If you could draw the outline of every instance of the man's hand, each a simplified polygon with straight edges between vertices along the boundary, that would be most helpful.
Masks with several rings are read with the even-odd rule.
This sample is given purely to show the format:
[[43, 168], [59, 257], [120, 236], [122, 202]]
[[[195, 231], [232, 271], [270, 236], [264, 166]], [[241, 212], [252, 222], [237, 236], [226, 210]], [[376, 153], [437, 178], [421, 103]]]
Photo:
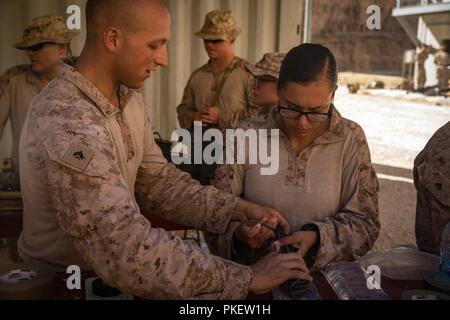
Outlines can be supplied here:
[[[241, 224], [235, 229], [234, 236], [239, 242], [243, 243], [252, 248], [260, 248], [267, 244], [267, 240], [272, 239], [275, 235], [271, 228], [274, 229], [277, 224], [277, 220], [274, 216], [264, 223], [267, 226], [263, 226], [259, 223], [253, 226], [249, 226], [245, 224]], [[270, 228], [265, 227], [269, 226]]]
[[279, 246], [293, 245], [299, 248], [299, 252], [303, 258], [311, 247], [315, 244], [317, 240], [317, 236], [316, 232], [312, 231], [297, 231], [292, 234], [281, 239], [272, 244], [274, 247]]
[[[289, 233], [289, 224], [280, 212], [272, 208], [266, 207], [241, 199], [239, 199], [232, 216], [232, 219], [240, 221], [249, 227], [253, 227], [258, 224], [262, 224], [267, 222], [270, 224], [280, 225], [286, 233]], [[273, 232], [268, 230], [261, 230], [265, 233]]]
[[254, 273], [252, 280], [249, 286], [249, 291], [259, 295], [269, 291], [290, 279], [301, 279], [309, 281], [313, 280], [305, 263], [299, 253], [295, 251], [295, 253], [282, 254], [272, 253], [263, 258], [253, 265], [251, 267]]
[[201, 109], [200, 113], [201, 121], [206, 123], [207, 124], [215, 125], [218, 123], [219, 119], [219, 111], [218, 107], [214, 106], [207, 106], [202, 109]]
[[202, 126], [205, 127], [208, 125], [203, 121], [203, 117], [201, 112], [199, 111], [200, 112], [196, 112], [194, 117], [194, 121], [200, 121], [202, 122]]

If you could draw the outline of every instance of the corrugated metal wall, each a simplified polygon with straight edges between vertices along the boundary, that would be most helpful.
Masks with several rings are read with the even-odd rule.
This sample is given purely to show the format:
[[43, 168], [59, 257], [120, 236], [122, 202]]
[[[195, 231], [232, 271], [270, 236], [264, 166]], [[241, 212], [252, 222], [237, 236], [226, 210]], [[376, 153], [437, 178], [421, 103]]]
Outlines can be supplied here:
[[[168, 138], [173, 129], [177, 126], [176, 113], [176, 107], [180, 100], [186, 82], [192, 72], [208, 60], [204, 51], [202, 41], [194, 36], [194, 32], [200, 29], [203, 23], [205, 14], [214, 9], [231, 9], [242, 31], [237, 40], [235, 48], [236, 54], [253, 62], [259, 60], [265, 52], [276, 51], [285, 51], [299, 43], [301, 37], [299, 33], [303, 12], [303, 0], [166, 0], [172, 19], [171, 39], [169, 43], [169, 67], [161, 70], [154, 74], [146, 83], [142, 91], [149, 108], [155, 129], [161, 132], [162, 136]], [[65, 16], [67, 7], [73, 4], [79, 5], [84, 17], [84, 10], [85, 0], [0, 0], [0, 7], [1, 16], [0, 23], [1, 36], [0, 47], [0, 72], [4, 72], [8, 68], [15, 65], [28, 62], [26, 56], [11, 46], [20, 40], [24, 28], [28, 21], [35, 17], [46, 14], [59, 14]], [[80, 53], [85, 39], [84, 20], [83, 16], [81, 34], [72, 42], [72, 51], [76, 56]], [[10, 137], [8, 129], [0, 144], [0, 158], [8, 156], [10, 148]]]

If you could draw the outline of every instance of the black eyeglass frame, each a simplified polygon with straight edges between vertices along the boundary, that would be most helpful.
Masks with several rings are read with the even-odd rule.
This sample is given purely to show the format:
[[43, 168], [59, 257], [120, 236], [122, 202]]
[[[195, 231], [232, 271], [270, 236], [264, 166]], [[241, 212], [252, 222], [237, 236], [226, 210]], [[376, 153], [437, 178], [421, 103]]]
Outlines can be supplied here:
[[[277, 106], [277, 111], [280, 115], [282, 117], [287, 119], [298, 120], [301, 116], [305, 115], [309, 122], [314, 123], [319, 123], [327, 121], [331, 116], [334, 105], [332, 101], [329, 105], [329, 107], [328, 112], [324, 113], [325, 112], [305, 112], [301, 110], [292, 108]], [[322, 121], [311, 121], [308, 115], [323, 115], [328, 117]], [[298, 113], [298, 115], [294, 117], [286, 117], [282, 115], [281, 110], [286, 110], [293, 111]]]

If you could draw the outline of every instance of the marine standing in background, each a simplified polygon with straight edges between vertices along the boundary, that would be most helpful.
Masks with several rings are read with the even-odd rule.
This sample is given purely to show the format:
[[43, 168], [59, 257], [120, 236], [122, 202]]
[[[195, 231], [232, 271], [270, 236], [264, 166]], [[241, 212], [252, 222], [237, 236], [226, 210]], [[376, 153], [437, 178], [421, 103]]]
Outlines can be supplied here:
[[426, 81], [426, 77], [425, 62], [427, 60], [430, 53], [431, 47], [428, 45], [422, 44], [417, 54], [416, 60], [417, 62], [417, 85], [416, 90], [420, 90], [424, 89]]
[[245, 67], [250, 63], [234, 55], [234, 43], [241, 30], [237, 25], [230, 11], [213, 10], [206, 15], [204, 26], [196, 35], [203, 39], [205, 49], [209, 57], [209, 61], [198, 69], [194, 71], [187, 83], [182, 100], [177, 109], [179, 123], [182, 128], [190, 129], [195, 121], [202, 121], [203, 126], [212, 126], [220, 129], [235, 128], [241, 120], [252, 117], [258, 114], [261, 109], [253, 102], [253, 95], [255, 83], [254, 78]]
[[437, 73], [438, 87], [441, 93], [446, 93], [448, 89], [448, 74], [449, 56], [446, 45], [443, 45], [436, 51], [435, 56], [435, 61], [437, 68]]
[[284, 53], [266, 53], [260, 61], [255, 66], [251, 65], [247, 66], [247, 69], [255, 76], [257, 85], [255, 91], [255, 103], [261, 107], [261, 113], [267, 114], [273, 110], [278, 104], [278, 93], [277, 86], [278, 84], [280, 67], [285, 55]]
[[70, 52], [69, 43], [77, 34], [77, 32], [68, 30], [65, 25], [61, 16], [51, 15], [47, 15], [35, 18], [27, 25], [23, 35], [23, 40], [13, 46], [18, 49], [25, 51], [31, 63], [13, 67], [6, 71], [0, 78], [0, 139], [1, 139], [7, 120], [10, 119], [12, 132], [13, 144], [11, 158], [16, 172], [19, 172], [19, 157], [18, 148], [21, 131], [31, 101], [58, 73], [58, 66], [62, 59], [66, 58]]

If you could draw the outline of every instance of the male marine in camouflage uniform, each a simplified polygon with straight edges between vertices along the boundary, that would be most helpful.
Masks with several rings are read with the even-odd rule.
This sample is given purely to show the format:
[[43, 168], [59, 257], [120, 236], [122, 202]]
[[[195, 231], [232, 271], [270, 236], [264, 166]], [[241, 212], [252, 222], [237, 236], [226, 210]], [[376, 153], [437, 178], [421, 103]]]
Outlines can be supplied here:
[[243, 266], [208, 254], [178, 238], [171, 238], [165, 230], [153, 228], [140, 212], [140, 207], [149, 212], [155, 212], [174, 222], [212, 232], [223, 232], [232, 218], [259, 229], [264, 220], [275, 218], [288, 230], [287, 223], [278, 211], [241, 200], [211, 187], [203, 187], [165, 160], [154, 141], [151, 124], [142, 96], [133, 89], [138, 89], [157, 67], [167, 65], [167, 44], [170, 28], [170, 16], [162, 1], [150, 0], [89, 0], [86, 7], [87, 37], [85, 46], [74, 67], [62, 65], [60, 77], [50, 83], [34, 100], [24, 126], [20, 144], [24, 209], [24, 228], [19, 241], [19, 252], [24, 261], [34, 261], [59, 269], [71, 264], [78, 264], [85, 269], [93, 269], [105, 282], [125, 292], [146, 298], [169, 298], [230, 299], [245, 298], [249, 291], [263, 293], [291, 278], [311, 279], [303, 260], [299, 254], [275, 255], [250, 267]]
[[210, 60], [204, 65], [193, 72], [186, 85], [181, 103], [177, 108], [179, 124], [183, 128], [190, 129], [195, 121], [202, 121], [204, 126], [213, 126], [220, 129], [235, 128], [240, 120], [252, 117], [258, 114], [260, 108], [253, 102], [254, 79], [245, 67], [248, 62], [234, 55], [233, 48], [235, 40], [241, 31], [238, 27], [230, 11], [213, 10], [206, 15], [204, 26], [196, 35], [203, 39], [205, 48]]
[[16, 171], [18, 171], [19, 159], [18, 149], [20, 136], [23, 124], [31, 101], [46, 85], [51, 80], [57, 76], [57, 69], [61, 59], [65, 58], [69, 51], [69, 43], [78, 33], [67, 29], [61, 16], [47, 15], [33, 19], [27, 26], [23, 35], [23, 40], [15, 45], [16, 48], [25, 51], [30, 60], [30, 64], [16, 66], [6, 71], [0, 78], [0, 140], [8, 118], [11, 120], [12, 135], [13, 139], [12, 161]]
[[448, 82], [449, 78], [448, 75], [449, 57], [447, 45], [443, 44], [435, 53], [435, 61], [437, 68], [437, 73], [438, 87], [440, 91], [440, 92], [445, 94], [448, 90]]
[[417, 69], [416, 90], [420, 90], [424, 89], [426, 81], [426, 75], [425, 62], [428, 58], [430, 53], [432, 53], [432, 48], [430, 45], [422, 44], [422, 45], [417, 53], [416, 59], [417, 63]]
[[420, 249], [432, 253], [439, 254], [441, 237], [444, 227], [450, 220], [450, 121], [435, 133], [424, 148], [415, 159], [414, 164], [414, 181], [417, 191], [416, 224], [416, 241]]

